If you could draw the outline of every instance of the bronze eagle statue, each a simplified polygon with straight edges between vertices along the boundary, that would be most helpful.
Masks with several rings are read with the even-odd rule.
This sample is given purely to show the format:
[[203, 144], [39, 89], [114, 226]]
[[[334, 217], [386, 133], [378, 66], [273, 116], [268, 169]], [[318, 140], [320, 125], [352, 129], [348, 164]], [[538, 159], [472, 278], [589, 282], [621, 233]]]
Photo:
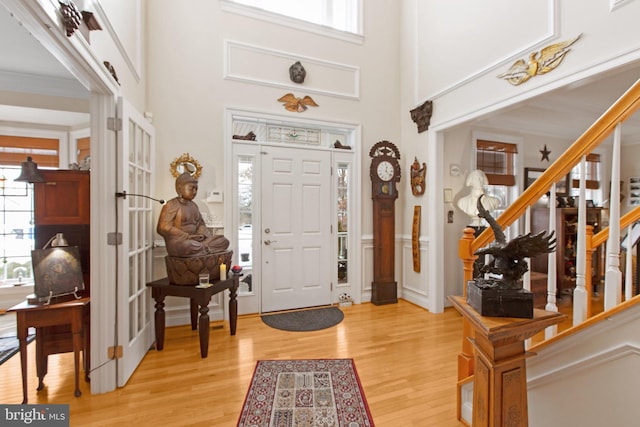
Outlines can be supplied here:
[[492, 259], [479, 269], [480, 273], [489, 273], [503, 276], [499, 278], [489, 278], [485, 279], [479, 278], [474, 279], [484, 285], [500, 289], [522, 289], [522, 277], [529, 269], [525, 258], [529, 258], [554, 251], [556, 247], [556, 240], [553, 232], [548, 234], [544, 231], [534, 234], [530, 233], [516, 237], [507, 243], [503, 229], [484, 207], [481, 202], [483, 196], [479, 196], [477, 203], [478, 216], [485, 219], [494, 231], [495, 241], [489, 245], [476, 251], [474, 255], [491, 255]]

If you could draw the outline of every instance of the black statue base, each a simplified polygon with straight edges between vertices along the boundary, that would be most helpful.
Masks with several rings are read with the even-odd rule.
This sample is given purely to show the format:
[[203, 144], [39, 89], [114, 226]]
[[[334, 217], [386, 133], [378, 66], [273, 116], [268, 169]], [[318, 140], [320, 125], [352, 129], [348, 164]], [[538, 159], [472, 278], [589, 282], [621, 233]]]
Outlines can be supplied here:
[[484, 283], [480, 283], [472, 280], [467, 283], [467, 303], [478, 312], [481, 316], [498, 317], [533, 318], [533, 293], [523, 289], [498, 289], [494, 286]]

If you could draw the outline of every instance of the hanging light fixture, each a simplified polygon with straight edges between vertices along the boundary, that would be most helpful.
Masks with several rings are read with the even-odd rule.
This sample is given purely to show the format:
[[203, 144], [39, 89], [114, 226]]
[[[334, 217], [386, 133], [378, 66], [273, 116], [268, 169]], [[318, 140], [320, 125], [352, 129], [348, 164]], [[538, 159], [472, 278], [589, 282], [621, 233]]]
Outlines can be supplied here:
[[19, 177], [14, 181], [35, 183], [36, 182], [45, 182], [45, 180], [40, 173], [37, 167], [37, 163], [33, 162], [32, 157], [28, 156], [26, 161], [21, 163], [21, 173]]

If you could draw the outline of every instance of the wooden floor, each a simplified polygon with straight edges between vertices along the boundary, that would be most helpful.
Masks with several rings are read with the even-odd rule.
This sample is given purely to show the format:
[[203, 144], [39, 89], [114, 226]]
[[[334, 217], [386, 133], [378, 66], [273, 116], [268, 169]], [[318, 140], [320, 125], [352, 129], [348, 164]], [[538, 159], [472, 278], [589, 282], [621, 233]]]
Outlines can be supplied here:
[[[268, 327], [256, 316], [239, 318], [236, 337], [229, 336], [228, 324], [212, 324], [208, 359], [202, 359], [199, 354], [198, 334], [187, 326], [167, 328], [164, 351], [150, 350], [125, 387], [101, 395], [90, 395], [89, 384], [81, 383], [83, 395], [77, 399], [73, 395], [73, 373], [71, 353], [49, 356], [49, 370], [43, 391], [36, 392], [35, 344], [29, 344], [29, 403], [70, 403], [71, 426], [235, 426], [258, 359], [353, 358], [375, 423], [377, 427], [416, 426], [460, 427], [464, 425], [456, 420], [457, 356], [460, 350], [462, 317], [451, 307], [442, 314], [433, 314], [401, 299], [397, 304], [376, 306], [369, 303], [343, 308], [346, 318], [336, 327], [314, 332], [285, 332]], [[22, 399], [19, 357], [15, 356], [0, 367], [0, 403], [20, 403]]]

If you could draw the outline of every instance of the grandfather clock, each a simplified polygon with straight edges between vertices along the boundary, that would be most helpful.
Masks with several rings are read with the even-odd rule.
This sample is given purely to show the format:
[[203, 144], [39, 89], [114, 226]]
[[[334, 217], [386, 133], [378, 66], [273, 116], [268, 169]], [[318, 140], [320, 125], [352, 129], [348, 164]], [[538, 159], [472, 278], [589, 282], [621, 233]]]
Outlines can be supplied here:
[[394, 144], [388, 141], [380, 141], [372, 147], [369, 154], [372, 159], [370, 170], [370, 175], [372, 183], [373, 217], [374, 270], [372, 286], [372, 303], [377, 305], [397, 303], [397, 283], [394, 279], [395, 255], [395, 202], [398, 196], [396, 184], [400, 180], [401, 174], [399, 162], [400, 156], [398, 149]]

